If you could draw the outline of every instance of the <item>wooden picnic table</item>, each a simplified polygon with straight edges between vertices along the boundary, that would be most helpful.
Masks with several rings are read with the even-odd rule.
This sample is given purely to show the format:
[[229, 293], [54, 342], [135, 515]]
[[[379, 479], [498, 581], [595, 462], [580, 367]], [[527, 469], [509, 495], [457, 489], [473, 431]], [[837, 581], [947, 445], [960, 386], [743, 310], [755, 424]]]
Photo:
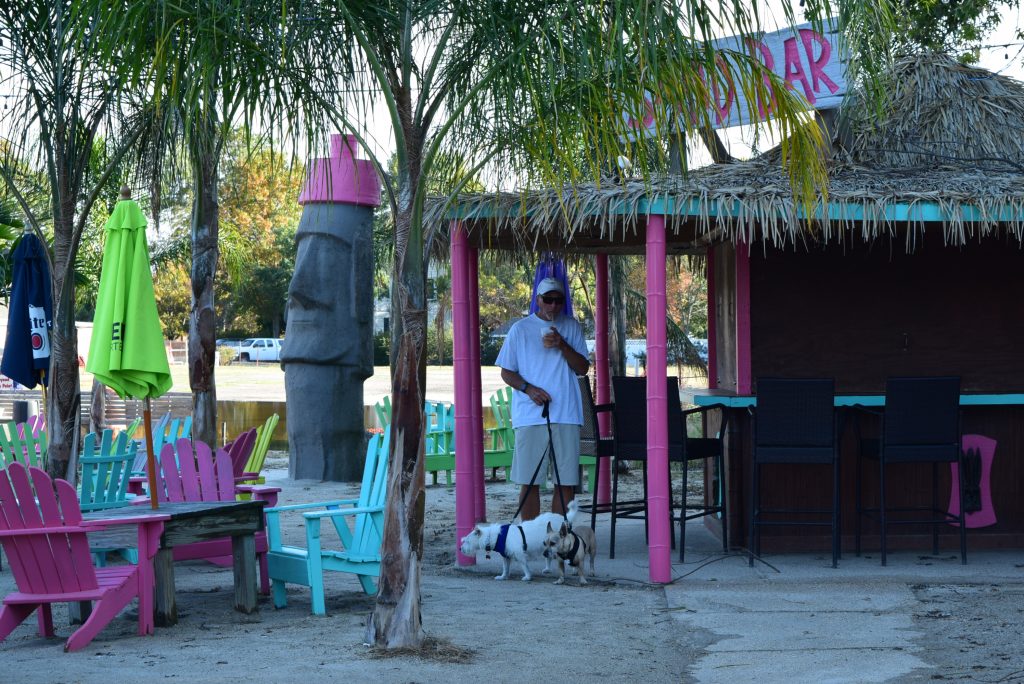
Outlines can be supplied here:
[[[173, 564], [173, 550], [175, 546], [230, 536], [232, 541], [235, 609], [248, 615], [257, 611], [257, 575], [255, 545], [255, 533], [264, 529], [263, 500], [242, 501], [163, 503], [154, 511], [147, 507], [133, 506], [97, 511], [83, 515], [83, 521], [141, 516], [148, 512], [168, 516], [154, 561], [155, 587], [155, 625], [168, 626], [178, 623]], [[90, 548], [113, 548], [134, 545], [134, 530], [106, 529], [89, 534]]]

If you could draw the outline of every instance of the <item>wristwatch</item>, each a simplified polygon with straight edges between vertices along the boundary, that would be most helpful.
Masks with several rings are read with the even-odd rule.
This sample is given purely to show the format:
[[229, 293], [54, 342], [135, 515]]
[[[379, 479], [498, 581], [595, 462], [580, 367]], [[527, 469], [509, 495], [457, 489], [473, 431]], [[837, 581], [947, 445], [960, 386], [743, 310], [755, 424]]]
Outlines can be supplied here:
[[529, 386], [528, 382], [524, 381], [520, 387], [518, 388], [521, 392], [525, 393]]

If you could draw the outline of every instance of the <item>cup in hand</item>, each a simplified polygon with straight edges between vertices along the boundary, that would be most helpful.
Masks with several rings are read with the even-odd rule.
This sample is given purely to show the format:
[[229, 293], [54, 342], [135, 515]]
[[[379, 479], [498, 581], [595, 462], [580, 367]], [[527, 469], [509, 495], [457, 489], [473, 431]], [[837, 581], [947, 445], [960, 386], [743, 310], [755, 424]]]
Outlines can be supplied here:
[[541, 330], [541, 340], [543, 344], [549, 335], [552, 335], [555, 331], [552, 325], [551, 327], [545, 328]]

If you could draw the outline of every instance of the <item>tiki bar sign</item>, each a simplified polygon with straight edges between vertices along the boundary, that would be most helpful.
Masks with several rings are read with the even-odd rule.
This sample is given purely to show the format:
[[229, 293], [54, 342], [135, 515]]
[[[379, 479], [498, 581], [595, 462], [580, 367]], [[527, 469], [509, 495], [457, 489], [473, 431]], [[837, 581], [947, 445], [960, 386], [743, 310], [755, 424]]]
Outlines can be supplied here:
[[[735, 36], [714, 41], [714, 49], [751, 54], [784, 82], [787, 88], [794, 91], [813, 109], [824, 110], [838, 108], [846, 91], [845, 60], [838, 44], [838, 32], [825, 23], [825, 34], [814, 31], [810, 23], [764, 35], [758, 40], [750, 40], [744, 44]], [[724, 51], [718, 58], [722, 68], [718, 69], [716, 77], [709, 80], [702, 70], [702, 75], [711, 97], [709, 117], [714, 129], [752, 123], [770, 118], [774, 96], [770, 83], [765, 79], [768, 96], [753, 109], [748, 106], [743, 90], [734, 83], [724, 63], [731, 58]], [[671, 112], [656, 93], [646, 92], [643, 112], [622, 112], [627, 128], [633, 131], [631, 138], [657, 136], [656, 120], [669, 121]]]

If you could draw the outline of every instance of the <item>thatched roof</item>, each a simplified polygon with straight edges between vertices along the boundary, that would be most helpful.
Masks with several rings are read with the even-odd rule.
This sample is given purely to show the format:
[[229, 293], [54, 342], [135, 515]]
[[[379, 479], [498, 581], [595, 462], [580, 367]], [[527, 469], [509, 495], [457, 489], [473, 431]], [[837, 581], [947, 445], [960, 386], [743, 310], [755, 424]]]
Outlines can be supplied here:
[[[959, 245], [978, 237], [1004, 234], [1024, 244], [1024, 83], [980, 69], [964, 66], [943, 55], [928, 54], [900, 60], [891, 76], [891, 98], [882, 123], [874, 125], [857, 92], [848, 98], [831, 152], [827, 203], [819, 198], [813, 224], [799, 219], [802, 214], [775, 150], [750, 161], [711, 165], [682, 176], [638, 179], [524, 192], [462, 195], [453, 211], [464, 220], [473, 241], [483, 246], [531, 250], [606, 251], [642, 251], [644, 226], [649, 213], [668, 213], [670, 238], [677, 250], [719, 239], [788, 244], [808, 238], [826, 241], [894, 237], [912, 249], [922, 230], [942, 230], [947, 244]], [[440, 202], [431, 205], [437, 221], [443, 225]]]

